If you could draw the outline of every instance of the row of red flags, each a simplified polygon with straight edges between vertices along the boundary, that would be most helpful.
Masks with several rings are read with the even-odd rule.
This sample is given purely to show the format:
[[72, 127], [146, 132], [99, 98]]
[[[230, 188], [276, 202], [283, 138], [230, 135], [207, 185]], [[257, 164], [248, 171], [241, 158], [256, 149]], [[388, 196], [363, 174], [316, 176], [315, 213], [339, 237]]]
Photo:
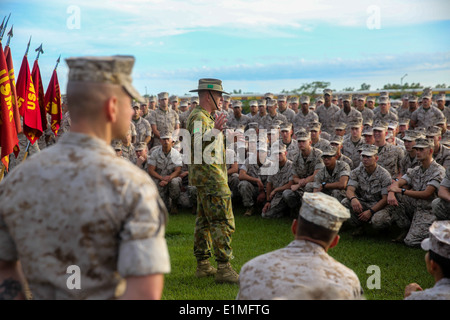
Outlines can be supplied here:
[[[47, 128], [47, 112], [51, 117], [51, 129], [56, 136], [58, 133], [62, 117], [61, 102], [61, 96], [57, 73], [55, 68], [45, 94], [38, 62], [38, 58], [34, 62], [32, 73], [30, 69], [27, 55], [24, 54], [16, 85], [14, 71], [13, 62], [9, 45], [6, 45], [4, 51], [0, 39], [0, 132], [1, 160], [7, 171], [9, 166], [9, 155], [13, 153], [17, 156], [20, 150], [19, 145], [18, 134], [23, 132], [31, 144], [35, 143]], [[20, 119], [21, 116], [23, 119], [23, 129]]]

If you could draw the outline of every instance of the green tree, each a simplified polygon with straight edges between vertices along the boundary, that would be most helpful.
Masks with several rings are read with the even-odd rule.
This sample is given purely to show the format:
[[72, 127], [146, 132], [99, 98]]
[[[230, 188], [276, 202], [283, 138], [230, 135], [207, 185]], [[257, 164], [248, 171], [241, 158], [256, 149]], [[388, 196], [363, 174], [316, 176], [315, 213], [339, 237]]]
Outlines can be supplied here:
[[294, 89], [289, 91], [287, 90], [283, 90], [282, 93], [290, 94], [314, 96], [324, 89], [329, 87], [330, 86], [330, 82], [318, 81], [313, 81], [315, 82], [307, 83], [303, 83], [298, 89]]
[[361, 86], [361, 88], [357, 90], [360, 91], [369, 91], [371, 86], [371, 85], [364, 83], [362, 83]]
[[342, 91], [355, 91], [355, 88], [353, 87], [345, 87], [347, 88], [343, 88]]

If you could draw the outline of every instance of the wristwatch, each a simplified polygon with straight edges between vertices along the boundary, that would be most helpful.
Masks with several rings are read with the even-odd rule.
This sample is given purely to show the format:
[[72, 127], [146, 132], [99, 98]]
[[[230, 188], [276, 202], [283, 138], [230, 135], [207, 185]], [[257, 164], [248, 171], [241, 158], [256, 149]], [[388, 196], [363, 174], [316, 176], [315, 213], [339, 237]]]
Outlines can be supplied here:
[[322, 182], [322, 187], [325, 188], [326, 182]]
[[404, 194], [406, 190], [407, 189], [403, 188], [401, 190], [401, 194], [404, 195]]

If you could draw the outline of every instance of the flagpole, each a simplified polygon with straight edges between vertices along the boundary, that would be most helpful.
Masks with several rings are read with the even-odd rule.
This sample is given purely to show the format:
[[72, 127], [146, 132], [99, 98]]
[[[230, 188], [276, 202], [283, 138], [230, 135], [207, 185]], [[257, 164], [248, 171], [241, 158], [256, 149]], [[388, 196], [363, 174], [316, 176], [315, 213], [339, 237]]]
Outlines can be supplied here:
[[44, 52], [42, 48], [42, 42], [41, 45], [36, 49], [34, 50], [37, 52], [38, 52], [36, 57], [36, 61], [38, 60], [41, 53], [43, 54]]
[[60, 60], [61, 54], [57, 60], [55, 67], [54, 71], [55, 69], [55, 72], [60, 62]]
[[5, 31], [7, 27], [7, 25], [9, 21], [11, 14], [11, 12], [8, 17], [4, 26], [3, 27], [3, 22], [2, 24], [2, 28], [0, 32], [0, 43], [2, 39]]
[[25, 161], [27, 157], [29, 152], [30, 142], [29, 140], [25, 151], [24, 157], [22, 161], [23, 162]]
[[25, 51], [25, 56], [28, 56], [28, 53], [31, 41], [32, 36], [30, 36], [29, 43], [28, 41], [26, 52]]
[[13, 25], [12, 25], [10, 30], [7, 35], [8, 37], [7, 41], [6, 46], [9, 46], [11, 38], [13, 37]]
[[4, 173], [6, 168], [4, 164], [2, 164], [2, 167], [0, 173], [0, 180], [1, 182], [4, 176]]

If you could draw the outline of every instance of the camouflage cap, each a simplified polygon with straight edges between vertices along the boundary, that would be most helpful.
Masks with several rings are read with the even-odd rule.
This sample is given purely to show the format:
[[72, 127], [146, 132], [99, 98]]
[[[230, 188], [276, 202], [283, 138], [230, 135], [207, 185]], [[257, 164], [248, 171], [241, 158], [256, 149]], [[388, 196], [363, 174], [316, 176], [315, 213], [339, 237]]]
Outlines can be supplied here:
[[178, 96], [174, 95], [172, 95], [169, 99], [170, 103], [171, 102], [177, 101], [178, 103], [179, 99]]
[[381, 96], [379, 97], [389, 97], [389, 92], [387, 91], [380, 91], [379, 95]]
[[366, 99], [367, 98], [363, 95], [358, 95], [357, 99], [358, 97], [358, 101], [359, 100], [365, 101]]
[[446, 96], [444, 92], [443, 94], [441, 94], [437, 95], [436, 100], [437, 101], [446, 101]]
[[317, 121], [312, 121], [314, 122], [309, 122], [308, 125], [308, 130], [311, 131], [320, 131], [321, 129], [321, 123]]
[[258, 122], [251, 122], [249, 123], [248, 124], [248, 128], [251, 129], [258, 129], [259, 125]]
[[423, 91], [421, 98], [424, 99], [422, 98], [432, 99], [432, 94], [433, 96], [432, 89], [430, 88], [424, 88]]
[[329, 145], [327, 145], [322, 148], [322, 156], [335, 156], [337, 153], [337, 148], [335, 146]]
[[195, 96], [191, 98], [191, 103], [194, 103], [199, 104], [199, 97], [197, 96]]
[[368, 126], [372, 127], [373, 123], [373, 119], [367, 118], [365, 119], [363, 119], [363, 121], [362, 125], [364, 126]]
[[399, 125], [409, 125], [410, 121], [410, 119], [408, 118], [399, 118]]
[[234, 100], [233, 103], [233, 108], [242, 108], [242, 101], [240, 100]]
[[267, 152], [267, 143], [259, 142], [261, 143], [258, 143], [257, 147], [257, 151], [260, 152]]
[[343, 122], [339, 122], [337, 123], [336, 123], [334, 127], [336, 131], [337, 130], [345, 130], [347, 126], [347, 123]]
[[388, 129], [397, 129], [399, 125], [399, 122], [394, 120], [389, 120], [388, 123]]
[[388, 127], [388, 122], [385, 121], [380, 119], [378, 119], [374, 122], [373, 126], [373, 130], [376, 130], [387, 131]]
[[146, 150], [147, 148], [147, 144], [144, 142], [138, 142], [140, 143], [136, 143], [135, 146], [135, 151], [139, 151]]
[[368, 96], [366, 99], [367, 102], [375, 102], [376, 99], [375, 96]]
[[300, 102], [301, 104], [305, 103], [309, 104], [310, 102], [310, 97], [305, 95], [304, 95], [300, 97]]
[[332, 90], [330, 89], [324, 89], [323, 92], [324, 95], [332, 95]]
[[117, 140], [115, 142], [114, 140], [113, 147], [116, 150], [122, 150], [123, 143], [121, 142], [123, 141]]
[[224, 94], [230, 94], [224, 91], [223, 90], [222, 81], [218, 79], [204, 78], [199, 80], [197, 89], [190, 90], [190, 92], [196, 92], [204, 90], [218, 91]]
[[422, 138], [418, 138], [414, 141], [416, 141], [416, 144], [412, 147], [415, 148], [434, 148], [434, 140], [432, 139]]
[[258, 106], [258, 104], [257, 100], [251, 100], [249, 104], [249, 106]]
[[267, 100], [265, 99], [261, 99], [259, 100], [258, 101], [258, 106], [266, 106], [267, 102]]
[[319, 96], [314, 100], [317, 102], [324, 102], [324, 97], [323, 96]]
[[366, 144], [365, 143], [362, 147], [361, 155], [370, 156], [374, 156], [378, 154], [378, 147], [374, 145]]
[[442, 128], [437, 126], [431, 126], [427, 128], [426, 132], [426, 136], [441, 136], [442, 134]]
[[285, 101], [287, 100], [287, 96], [284, 94], [281, 94], [277, 95], [277, 100], [280, 101]]
[[352, 98], [352, 95], [350, 94], [343, 94], [342, 96], [342, 100], [345, 101], [351, 102]]
[[160, 133], [160, 137], [161, 141], [163, 139], [168, 139], [172, 138], [173, 140], [172, 133], [173, 132], [168, 131], [164, 131]]
[[342, 145], [343, 143], [344, 137], [339, 135], [332, 135], [329, 140], [330, 144], [337, 144]]
[[413, 130], [406, 130], [405, 133], [405, 137], [404, 135], [403, 140], [408, 141], [414, 141], [418, 138], [425, 138], [425, 136], [421, 133], [417, 131]]
[[231, 100], [231, 96], [229, 95], [223, 95], [223, 100], [227, 102], [229, 102]]
[[364, 136], [365, 135], [373, 135], [373, 128], [371, 126], [367, 125], [365, 126], [364, 127], [362, 131], [362, 135]]
[[314, 224], [333, 231], [339, 231], [340, 228], [343, 222], [350, 218], [350, 211], [346, 208], [335, 198], [320, 192], [317, 193], [305, 192], [302, 198], [302, 205], [300, 209], [299, 216], [308, 221]]
[[280, 129], [280, 124], [276, 123], [272, 123], [274, 124], [271, 124], [270, 129], [268, 132], [270, 135], [271, 133], [272, 130], [276, 130], [278, 132]]
[[409, 100], [409, 95], [407, 94], [403, 94], [402, 96], [402, 100]]
[[69, 68], [68, 85], [69, 87], [73, 82], [94, 83], [101, 83], [105, 84], [118, 85], [122, 86], [127, 93], [134, 99], [143, 103], [145, 100], [133, 86], [131, 74], [136, 59], [132, 56], [115, 55], [117, 56], [111, 56], [91, 57], [93, 56], [67, 58], [66, 62]]
[[425, 136], [427, 131], [426, 128], [422, 127], [417, 127], [413, 129], [415, 130], [413, 131], [416, 131], [424, 135]]
[[380, 96], [379, 100], [379, 104], [388, 104], [389, 102], [390, 101], [388, 96]]
[[182, 100], [180, 103], [180, 107], [188, 107], [188, 101], [186, 100]]
[[292, 129], [292, 125], [289, 123], [283, 123], [280, 127], [281, 131], [291, 131]]
[[415, 95], [411, 95], [413, 94], [409, 95], [409, 97], [408, 101], [411, 102], [416, 102], [418, 101], [418, 97]]
[[450, 221], [446, 220], [437, 221], [433, 222], [433, 223], [429, 229], [429, 238], [424, 239], [421, 244], [422, 249], [426, 251], [430, 250], [446, 259], [450, 259]]
[[273, 99], [274, 95], [275, 94], [268, 92], [270, 93], [266, 93], [264, 96], [265, 99]]
[[273, 99], [268, 99], [266, 104], [268, 105], [266, 106], [277, 106], [277, 100]]
[[363, 124], [363, 118], [354, 118], [350, 120], [348, 124], [349, 127], [352, 128], [358, 127], [358, 128], [362, 126]]
[[157, 102], [157, 97], [155, 95], [151, 95], [149, 98], [149, 102]]
[[311, 139], [311, 135], [310, 132], [303, 131], [299, 131], [296, 133], [296, 137], [297, 141], [306, 141]]
[[169, 93], [167, 92], [161, 92], [159, 93], [158, 94], [158, 99], [160, 100], [164, 99], [168, 99], [169, 97]]
[[299, 97], [293, 96], [295, 97], [292, 97], [289, 99], [289, 103], [297, 103], [298, 105], [299, 101]]

